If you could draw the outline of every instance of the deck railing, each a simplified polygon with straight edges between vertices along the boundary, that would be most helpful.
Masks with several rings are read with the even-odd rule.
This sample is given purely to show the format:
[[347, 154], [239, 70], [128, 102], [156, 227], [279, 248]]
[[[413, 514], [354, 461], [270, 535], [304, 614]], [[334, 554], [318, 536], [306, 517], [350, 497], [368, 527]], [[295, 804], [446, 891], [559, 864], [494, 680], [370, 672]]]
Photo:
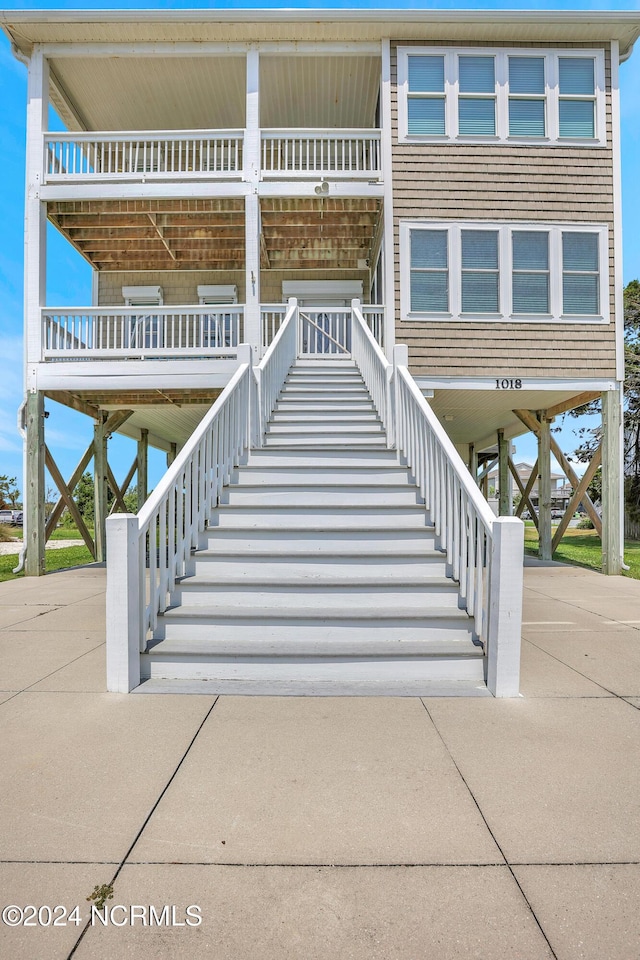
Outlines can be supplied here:
[[365, 129], [346, 130], [338, 129], [327, 130], [293, 128], [261, 130], [261, 158], [262, 172], [265, 177], [289, 177], [295, 175], [319, 178], [324, 176], [331, 177], [378, 179], [381, 174], [381, 159], [380, 134], [379, 130]]
[[44, 360], [96, 357], [103, 359], [125, 357], [182, 357], [227, 355], [234, 353], [243, 337], [243, 305], [194, 306], [138, 308], [130, 307], [87, 307], [76, 310], [68, 308], [42, 308], [42, 355]]
[[[136, 181], [178, 179], [244, 179], [247, 175], [244, 169], [244, 130], [199, 130], [144, 131], [45, 132], [43, 136], [43, 183], [110, 181]], [[373, 129], [321, 129], [290, 128], [261, 130], [260, 160], [262, 176], [269, 178], [335, 178], [379, 180], [382, 174], [380, 131]]]
[[107, 520], [108, 575], [107, 580], [107, 678], [109, 691], [127, 692], [140, 683], [140, 653], [146, 650], [148, 633], [156, 628], [158, 615], [166, 610], [176, 579], [185, 575], [188, 560], [219, 501], [221, 491], [250, 442], [250, 403], [252, 376], [249, 348], [243, 347], [244, 359], [229, 383], [205, 416], [137, 516], [117, 514]]
[[299, 336], [299, 356], [321, 357], [328, 355], [348, 357], [351, 351], [351, 323], [352, 311], [350, 307], [302, 307], [300, 311]]
[[287, 304], [268, 304], [261, 306], [262, 351], [263, 354], [272, 342], [281, 326], [287, 313]]
[[70, 181], [176, 179], [241, 178], [243, 171], [243, 130], [186, 130], [182, 131], [134, 132], [44, 133], [44, 183]]

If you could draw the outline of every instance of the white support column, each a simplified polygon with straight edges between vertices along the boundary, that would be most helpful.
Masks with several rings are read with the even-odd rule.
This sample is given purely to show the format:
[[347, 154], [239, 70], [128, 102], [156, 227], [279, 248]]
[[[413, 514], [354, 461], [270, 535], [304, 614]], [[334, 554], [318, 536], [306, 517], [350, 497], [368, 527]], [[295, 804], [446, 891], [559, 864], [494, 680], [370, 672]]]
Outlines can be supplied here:
[[253, 348], [257, 356], [260, 356], [262, 336], [261, 331], [260, 298], [260, 217], [259, 197], [255, 192], [245, 197], [245, 262], [246, 266], [244, 332], [243, 340]]
[[247, 51], [246, 64], [246, 122], [244, 146], [244, 177], [250, 186], [251, 191], [245, 198], [245, 294], [244, 341], [252, 346], [259, 357], [261, 348], [260, 285], [260, 237], [261, 229], [260, 206], [257, 190], [261, 171], [259, 89], [259, 54], [257, 49], [252, 48]]
[[394, 249], [393, 199], [392, 178], [392, 130], [390, 41], [386, 38], [382, 41], [381, 74], [381, 141], [383, 188], [384, 192], [383, 209], [384, 227], [382, 249], [383, 262], [384, 324], [384, 347], [387, 357], [391, 359], [395, 342], [395, 272]]
[[550, 422], [546, 417], [546, 411], [541, 411], [538, 415], [540, 426], [540, 433], [538, 437], [538, 511], [539, 533], [539, 555], [542, 560], [548, 561], [552, 559], [551, 495], [551, 468], [550, 445]]
[[519, 692], [522, 610], [524, 523], [516, 517], [500, 517], [494, 521], [489, 586], [489, 607], [487, 669], [487, 686], [495, 697], [517, 697]]
[[107, 551], [108, 555], [106, 597], [106, 634], [107, 688], [109, 692], [128, 693], [140, 684], [140, 641], [141, 619], [140, 598], [139, 535], [137, 517], [127, 514], [115, 514], [107, 520]]
[[620, 575], [623, 555], [623, 471], [622, 402], [620, 389], [607, 391], [602, 394], [602, 573], [609, 575]]
[[46, 302], [46, 206], [40, 199], [43, 172], [44, 152], [43, 132], [47, 125], [49, 86], [48, 62], [44, 58], [41, 45], [35, 44], [29, 64], [27, 98], [26, 183], [25, 196], [24, 302], [26, 389], [37, 389], [34, 365], [40, 361], [42, 349], [41, 308]]

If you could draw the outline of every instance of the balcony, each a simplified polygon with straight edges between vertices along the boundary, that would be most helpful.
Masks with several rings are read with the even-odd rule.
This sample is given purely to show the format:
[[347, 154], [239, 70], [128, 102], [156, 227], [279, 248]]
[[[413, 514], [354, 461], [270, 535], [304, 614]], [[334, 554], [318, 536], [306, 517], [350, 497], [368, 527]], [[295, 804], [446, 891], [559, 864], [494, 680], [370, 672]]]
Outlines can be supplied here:
[[[244, 130], [182, 130], [178, 131], [133, 132], [47, 133], [43, 134], [43, 183], [51, 184], [163, 181], [167, 182], [220, 180], [243, 181], [248, 179]], [[328, 130], [292, 128], [261, 130], [260, 179], [308, 179], [379, 180], [382, 176], [380, 131], [371, 129], [338, 129]]]
[[[182, 305], [147, 308], [115, 307], [41, 308], [42, 361], [156, 359], [203, 359], [235, 357], [244, 337], [244, 305]], [[350, 339], [347, 328], [350, 324], [351, 308], [304, 308], [305, 340], [316, 345], [311, 353], [332, 353], [331, 344], [337, 340], [348, 345]], [[286, 304], [263, 304], [261, 308], [261, 353], [265, 351], [276, 335], [286, 315]], [[384, 309], [383, 305], [362, 305], [362, 313], [377, 342], [383, 345], [383, 329]]]

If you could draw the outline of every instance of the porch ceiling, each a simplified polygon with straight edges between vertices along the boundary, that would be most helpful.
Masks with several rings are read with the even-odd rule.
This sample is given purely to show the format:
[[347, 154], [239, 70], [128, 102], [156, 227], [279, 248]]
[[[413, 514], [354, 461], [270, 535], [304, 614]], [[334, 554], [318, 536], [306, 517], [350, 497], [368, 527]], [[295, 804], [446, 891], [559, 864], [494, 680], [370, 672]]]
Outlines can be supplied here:
[[372, 259], [380, 225], [382, 201], [371, 199], [289, 199], [271, 198], [261, 200], [263, 248], [262, 268], [281, 269], [338, 269], [365, 270]]
[[480, 449], [495, 446], [497, 429], [503, 429], [507, 437], [512, 438], [526, 433], [527, 429], [514, 413], [513, 409], [545, 410], [576, 397], [576, 405], [581, 402], [580, 397], [584, 395], [574, 390], [473, 390], [435, 389], [433, 398], [428, 401], [454, 443], [459, 444], [475, 443]]
[[130, 270], [232, 270], [244, 268], [245, 252], [245, 229], [244, 202], [240, 200], [197, 199], [158, 200], [101, 201], [63, 201], [49, 203], [48, 218], [96, 269], [117, 271]]
[[[245, 227], [244, 202], [238, 199], [160, 200], [55, 201], [48, 205], [48, 218], [96, 269], [112, 271], [209, 270], [239, 270], [245, 267]], [[379, 236], [382, 204], [380, 200], [319, 198], [269, 199], [261, 200], [262, 226], [261, 257], [263, 269], [334, 269], [364, 270], [372, 258]]]

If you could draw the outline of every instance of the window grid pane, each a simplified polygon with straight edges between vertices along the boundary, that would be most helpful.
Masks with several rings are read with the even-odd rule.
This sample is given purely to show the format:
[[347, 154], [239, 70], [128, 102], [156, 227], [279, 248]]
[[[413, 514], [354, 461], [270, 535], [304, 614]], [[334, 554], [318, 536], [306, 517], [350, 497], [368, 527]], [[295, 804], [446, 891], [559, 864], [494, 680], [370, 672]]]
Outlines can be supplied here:
[[509, 136], [544, 137], [546, 132], [545, 125], [545, 103], [543, 99], [509, 98]]
[[545, 94], [545, 73], [543, 57], [509, 57], [509, 90], [511, 94]]
[[444, 92], [444, 56], [409, 56], [408, 61], [408, 83], [410, 92]]
[[497, 313], [499, 309], [499, 263], [498, 232], [483, 230], [461, 230], [461, 261], [462, 313]]
[[597, 234], [566, 231], [562, 235], [563, 263], [563, 313], [570, 315], [583, 315], [590, 316], [599, 315], [600, 284], [599, 279], [599, 238]]
[[418, 135], [444, 135], [446, 131], [445, 118], [445, 97], [409, 97], [408, 102], [408, 133]]
[[410, 234], [411, 273], [410, 280], [410, 298], [411, 310], [432, 313], [447, 313], [449, 308], [448, 273], [448, 230], [412, 230]]
[[496, 131], [495, 112], [495, 99], [483, 98], [459, 98], [459, 134], [473, 136], [495, 136]]
[[559, 57], [559, 95], [574, 95], [593, 96], [595, 92], [595, 62], [593, 58], [581, 58], [575, 57], [567, 58]]
[[495, 58], [491, 56], [460, 56], [458, 60], [459, 66], [459, 87], [461, 93], [495, 93]]
[[559, 125], [560, 137], [590, 139], [595, 138], [595, 119], [594, 102], [590, 100], [561, 100], [559, 102]]

